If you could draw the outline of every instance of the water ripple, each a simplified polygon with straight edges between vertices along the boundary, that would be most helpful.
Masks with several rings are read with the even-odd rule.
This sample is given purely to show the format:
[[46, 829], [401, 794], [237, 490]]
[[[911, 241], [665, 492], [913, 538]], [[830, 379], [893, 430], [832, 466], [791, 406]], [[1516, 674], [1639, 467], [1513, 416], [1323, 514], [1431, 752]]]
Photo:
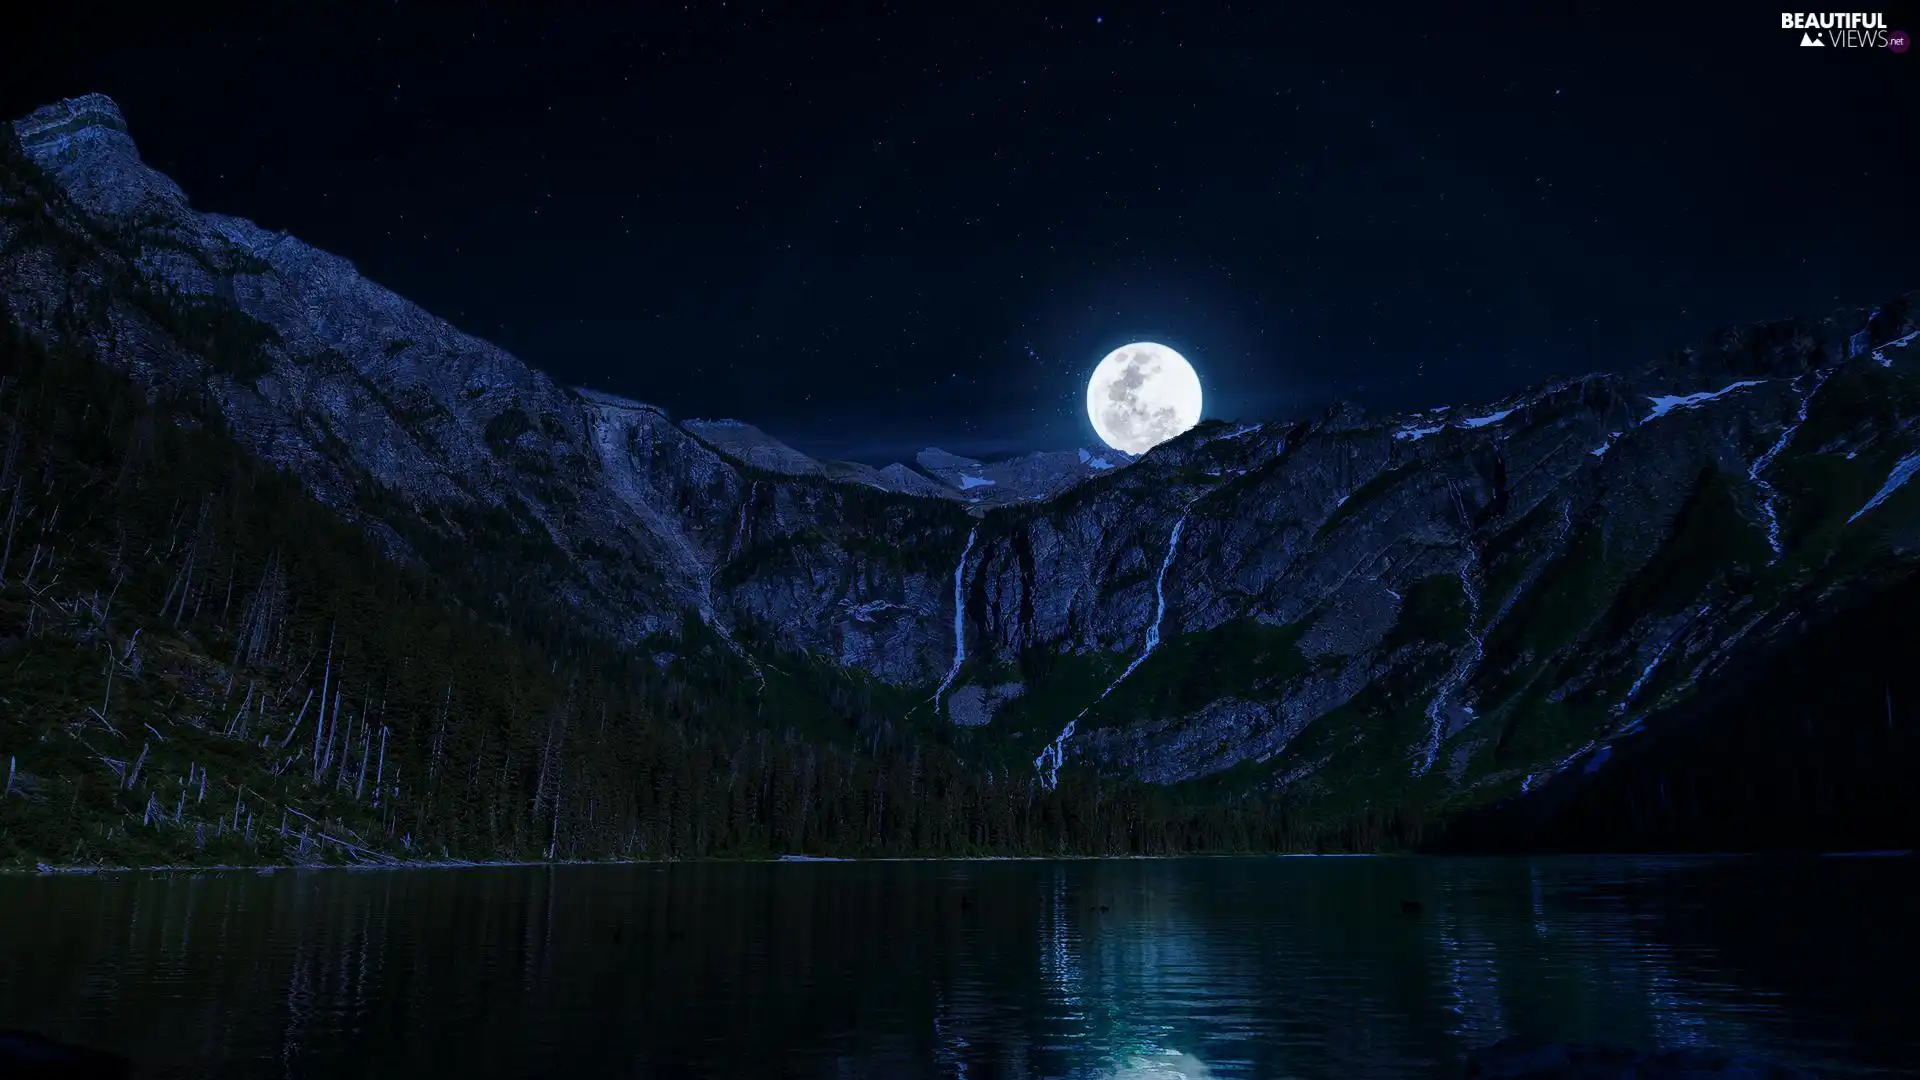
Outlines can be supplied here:
[[676, 866], [397, 873], [172, 874], [0, 879], [0, 952], [20, 961], [0, 967], [0, 1027], [26, 1027], [132, 1054], [156, 1077], [504, 1076], [616, 1074], [962, 1077], [1415, 1077], [1503, 1036], [1736, 1048], [1830, 1072], [1912, 1069], [1920, 1039], [1903, 1018], [1920, 1013], [1912, 979], [1920, 951], [1894, 909], [1914, 888], [1913, 860], [1817, 860], [1788, 866], [1741, 860], [1454, 860], [1376, 859]]

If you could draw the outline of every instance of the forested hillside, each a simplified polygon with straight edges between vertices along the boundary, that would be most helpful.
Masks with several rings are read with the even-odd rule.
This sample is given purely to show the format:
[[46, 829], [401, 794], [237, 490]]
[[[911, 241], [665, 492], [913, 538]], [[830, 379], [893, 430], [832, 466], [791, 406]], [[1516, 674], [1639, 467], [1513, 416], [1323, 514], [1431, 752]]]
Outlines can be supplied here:
[[1651, 731], [1519, 798], [1479, 808], [1452, 821], [1430, 841], [1441, 850], [1537, 851], [1542, 850], [1609, 851], [1904, 850], [1920, 847], [1920, 816], [1914, 813], [1913, 783], [1920, 769], [1920, 627], [1920, 582], [1908, 581], [1844, 599], [1833, 612], [1808, 614], [1781, 637], [1773, 649], [1736, 669]]
[[705, 663], [658, 664], [549, 632], [552, 622], [529, 614], [514, 631], [487, 621], [387, 557], [288, 478], [249, 459], [196, 403], [152, 395], [80, 354], [46, 351], [10, 325], [0, 326], [0, 470], [0, 755], [9, 776], [0, 809], [0, 864], [136, 864], [330, 860], [546, 858], [675, 858], [805, 852], [824, 854], [1155, 852], [1381, 843], [1389, 831], [1365, 820], [1309, 836], [1266, 802], [1202, 807], [1201, 793], [1078, 778], [1048, 792], [1025, 769], [968, 768], [954, 747], [907, 728], [863, 730], [846, 689], [768, 678], [793, 715], [814, 715], [809, 731], [758, 723], [749, 704], [760, 695], [709, 641]]

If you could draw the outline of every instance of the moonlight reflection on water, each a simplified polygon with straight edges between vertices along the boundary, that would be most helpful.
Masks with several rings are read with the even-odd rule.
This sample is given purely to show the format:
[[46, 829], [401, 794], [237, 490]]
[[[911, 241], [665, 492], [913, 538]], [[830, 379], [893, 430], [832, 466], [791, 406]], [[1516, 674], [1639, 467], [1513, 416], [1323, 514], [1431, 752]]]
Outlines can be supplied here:
[[[1920, 1039], [1903, 1020], [1920, 1008], [1911, 980], [1915, 943], [1874, 937], [1915, 883], [1912, 860], [1827, 860], [1786, 868], [1742, 860], [1456, 860], [1387, 858], [737, 864], [448, 870], [0, 877], [0, 1023], [128, 1054], [158, 1077], [465, 1075], [470, 1078], [610, 1074], [1076, 1078], [1415, 1077], [1508, 1035], [1573, 1042], [1719, 1046], [1841, 1075], [1848, 1065], [1913, 1061]], [[1783, 948], [1779, 926], [1824, 926], [1819, 949]]]

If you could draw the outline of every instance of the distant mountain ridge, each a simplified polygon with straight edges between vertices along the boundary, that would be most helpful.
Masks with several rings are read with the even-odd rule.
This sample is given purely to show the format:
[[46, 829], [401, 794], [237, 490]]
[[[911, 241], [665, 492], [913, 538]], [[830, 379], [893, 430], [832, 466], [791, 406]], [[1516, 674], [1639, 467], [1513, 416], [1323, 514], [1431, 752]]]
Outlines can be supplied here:
[[[117, 107], [96, 95], [48, 107], [15, 124], [21, 150], [60, 190], [17, 197], [0, 222], [0, 295], [19, 324], [46, 341], [85, 339], [109, 363], [148, 385], [212, 397], [238, 440], [377, 538], [392, 557], [468, 581], [470, 593], [537, 596], [612, 642], [671, 654], [697, 624], [747, 666], [810, 664], [856, 676], [901, 703], [886, 722], [935, 715], [1002, 749], [1044, 787], [1079, 768], [1165, 784], [1289, 790], [1311, 805], [1455, 807], [1520, 794], [1626, 740], [1848, 590], [1909, 578], [1920, 568], [1920, 495], [1906, 483], [1920, 458], [1920, 364], [1913, 299], [1725, 333], [1629, 372], [1553, 382], [1492, 404], [1381, 417], [1339, 405], [1312, 419], [1245, 424], [1210, 421], [1138, 458], [1084, 449], [986, 463], [931, 449], [885, 469], [812, 459], [743, 421], [674, 420], [655, 407], [565, 386], [359, 276], [348, 262], [242, 220], [191, 210], [176, 184], [142, 164]], [[206, 338], [156, 319], [121, 277], [163, 290], [179, 310], [233, 316]]]
[[680, 426], [734, 461], [749, 468], [791, 477], [814, 476], [863, 484], [882, 490], [917, 496], [957, 499], [974, 506], [988, 507], [1051, 498], [1080, 481], [1132, 462], [1132, 457], [1117, 451], [1036, 452], [987, 463], [929, 447], [915, 458], [918, 470], [897, 462], [880, 469], [858, 463], [811, 458], [751, 424], [736, 420], [683, 420]]

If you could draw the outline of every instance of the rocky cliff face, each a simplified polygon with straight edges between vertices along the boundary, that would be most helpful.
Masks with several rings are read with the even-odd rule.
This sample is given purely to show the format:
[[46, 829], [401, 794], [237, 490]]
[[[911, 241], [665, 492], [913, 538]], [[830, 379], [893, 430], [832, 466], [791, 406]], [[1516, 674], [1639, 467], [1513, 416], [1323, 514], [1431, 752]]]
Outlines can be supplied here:
[[417, 561], [479, 595], [536, 594], [594, 633], [637, 646], [703, 622], [753, 671], [776, 655], [845, 669], [923, 702], [923, 713], [985, 733], [1050, 782], [1063, 765], [1127, 772], [1153, 781], [1279, 784], [1350, 801], [1413, 789], [1439, 802], [1526, 789], [1556, 770], [1596, 759], [1810, 605], [1912, 574], [1920, 541], [1920, 497], [1904, 483], [1920, 466], [1920, 356], [1908, 303], [1732, 332], [1634, 371], [1552, 384], [1498, 403], [1379, 418], [1346, 406], [1305, 421], [1205, 425], [1134, 460], [1082, 451], [988, 464], [928, 450], [911, 470], [815, 461], [744, 423], [674, 420], [655, 407], [563, 386], [358, 275], [349, 262], [248, 222], [193, 210], [175, 184], [143, 164], [113, 103], [95, 96], [50, 106], [19, 122], [0, 180], [0, 299], [31, 334], [76, 341], [153, 385], [210, 394], [241, 441], [375, 534], [395, 558]]

